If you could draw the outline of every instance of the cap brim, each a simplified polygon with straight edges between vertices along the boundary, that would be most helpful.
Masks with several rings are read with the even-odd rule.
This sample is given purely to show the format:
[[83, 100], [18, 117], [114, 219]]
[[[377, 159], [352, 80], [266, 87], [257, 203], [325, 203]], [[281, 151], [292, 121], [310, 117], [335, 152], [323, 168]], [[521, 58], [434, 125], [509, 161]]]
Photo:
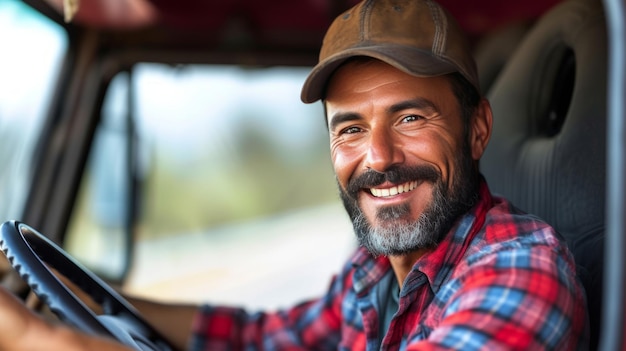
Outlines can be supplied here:
[[332, 75], [344, 62], [353, 57], [362, 56], [374, 58], [389, 64], [402, 71], [408, 74], [420, 77], [427, 77], [438, 76], [458, 71], [456, 66], [439, 58], [432, 55], [432, 53], [406, 46], [385, 44], [387, 45], [375, 45], [364, 47], [359, 47], [346, 50], [327, 58], [314, 67], [305, 81], [302, 88], [301, 95], [301, 100], [305, 103], [311, 103], [324, 98], [327, 83]]

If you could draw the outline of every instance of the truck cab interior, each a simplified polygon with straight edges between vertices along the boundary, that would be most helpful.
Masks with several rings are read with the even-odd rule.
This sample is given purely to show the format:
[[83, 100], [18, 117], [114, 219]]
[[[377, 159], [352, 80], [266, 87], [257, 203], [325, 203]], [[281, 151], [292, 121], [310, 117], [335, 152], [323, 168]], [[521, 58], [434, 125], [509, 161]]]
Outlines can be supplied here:
[[[91, 333], [108, 334], [147, 349], [168, 349], [117, 293], [117, 289], [164, 300], [210, 300], [269, 309], [320, 293], [355, 244], [351, 225], [340, 204], [328, 155], [328, 142], [321, 104], [302, 105], [299, 90], [309, 69], [316, 63], [323, 35], [334, 18], [357, 2], [353, 0], [196, 1], [192, 0], [6, 0], [0, 6], [0, 126], [1, 144], [0, 196], [1, 248], [9, 259], [0, 264], [3, 285], [26, 300], [36, 295], [62, 320]], [[490, 101], [494, 112], [494, 131], [480, 166], [492, 192], [506, 196], [518, 207], [547, 221], [567, 239], [587, 293], [592, 350], [625, 350], [626, 225], [625, 221], [626, 109], [626, 4], [619, 0], [532, 0], [528, 1], [440, 0], [468, 33], [477, 61], [482, 92]], [[75, 301], [42, 261], [50, 264], [108, 307], [106, 318], [97, 317]], [[306, 278], [296, 273], [304, 268], [312, 272]]]

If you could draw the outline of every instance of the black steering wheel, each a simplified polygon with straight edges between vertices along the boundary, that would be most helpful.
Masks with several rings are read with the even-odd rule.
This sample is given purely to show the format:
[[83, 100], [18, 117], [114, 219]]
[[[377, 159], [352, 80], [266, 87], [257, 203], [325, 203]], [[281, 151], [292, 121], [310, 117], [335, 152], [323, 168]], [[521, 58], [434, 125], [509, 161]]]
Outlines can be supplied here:
[[[170, 344], [140, 316], [136, 309], [119, 294], [94, 274], [77, 262], [50, 240], [26, 224], [15, 221], [7, 221], [0, 226], [0, 247], [13, 267], [38, 297], [62, 321], [86, 333], [114, 338], [123, 344], [139, 350], [175, 350]], [[103, 314], [98, 315], [88, 307], [67, 287], [62, 283], [48, 267], [53, 268], [66, 277], [103, 307]]]

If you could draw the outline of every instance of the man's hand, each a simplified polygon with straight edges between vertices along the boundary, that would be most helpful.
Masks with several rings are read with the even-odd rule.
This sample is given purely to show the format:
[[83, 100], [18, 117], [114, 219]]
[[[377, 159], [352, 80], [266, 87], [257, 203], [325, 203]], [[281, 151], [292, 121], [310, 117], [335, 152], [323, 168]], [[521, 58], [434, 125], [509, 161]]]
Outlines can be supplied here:
[[50, 324], [25, 307], [23, 303], [4, 288], [0, 288], [0, 350], [27, 350], [70, 351], [89, 350], [130, 351], [130, 349], [110, 340], [81, 333], [64, 326]]
[[125, 297], [157, 331], [161, 333], [176, 349], [181, 350], [185, 349], [191, 334], [193, 320], [200, 306], [189, 304], [183, 304], [161, 303], [147, 300], [135, 297], [125, 296]]

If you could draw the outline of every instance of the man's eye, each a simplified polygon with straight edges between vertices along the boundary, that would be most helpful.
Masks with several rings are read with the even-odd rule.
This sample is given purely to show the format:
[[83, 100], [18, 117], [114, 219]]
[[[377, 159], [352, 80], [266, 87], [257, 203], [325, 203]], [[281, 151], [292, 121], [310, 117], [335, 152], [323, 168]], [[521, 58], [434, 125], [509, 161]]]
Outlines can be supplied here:
[[418, 115], [407, 115], [409, 116], [405, 116], [402, 120], [402, 122], [406, 123], [409, 122], [413, 122], [418, 120], [423, 119], [423, 117]]
[[342, 134], [354, 134], [360, 132], [361, 130], [360, 128], [356, 127], [352, 126], [354, 127], [349, 127], [342, 130], [341, 133]]

